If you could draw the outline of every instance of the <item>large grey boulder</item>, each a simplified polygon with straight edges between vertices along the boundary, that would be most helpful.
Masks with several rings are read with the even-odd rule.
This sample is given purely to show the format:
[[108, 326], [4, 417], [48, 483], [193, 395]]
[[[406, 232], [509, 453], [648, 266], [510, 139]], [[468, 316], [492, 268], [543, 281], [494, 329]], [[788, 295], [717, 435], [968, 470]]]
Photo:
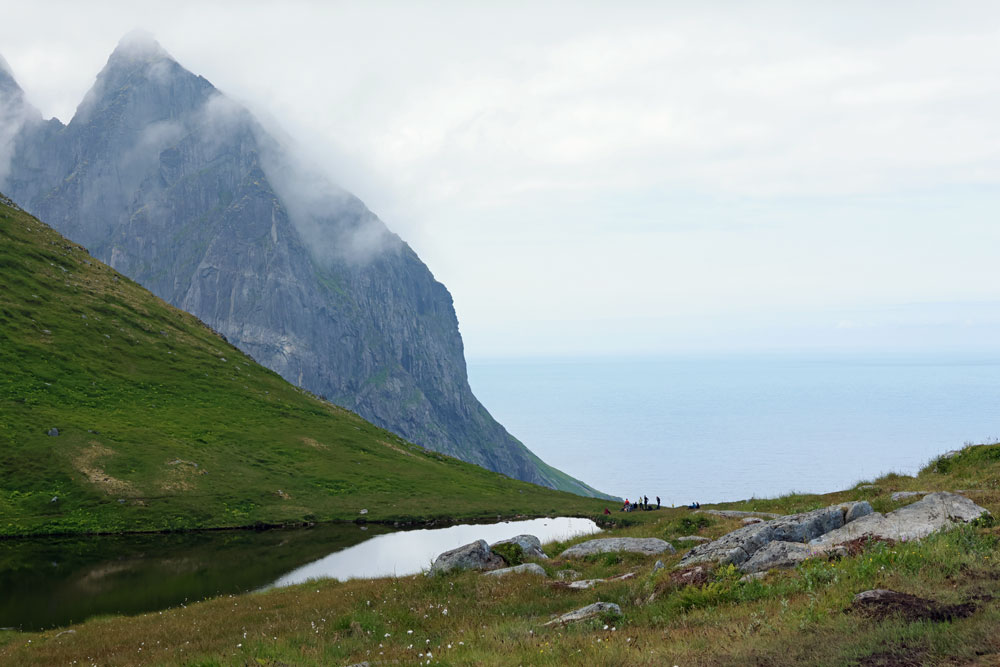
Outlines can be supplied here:
[[545, 624], [546, 626], [559, 625], [586, 620], [605, 614], [621, 615], [621, 610], [618, 604], [602, 602], [597, 602], [574, 611], [565, 614]]
[[918, 539], [960, 523], [969, 522], [989, 512], [964, 496], [947, 492], [930, 493], [921, 500], [886, 514], [872, 513], [842, 527], [812, 539], [809, 544], [818, 547], [830, 547], [861, 538], [878, 538], [899, 541]]
[[696, 546], [684, 556], [677, 567], [684, 567], [703, 562], [730, 563], [738, 566], [749, 560], [758, 550], [775, 541], [803, 543], [841, 527], [849, 521], [854, 521], [873, 512], [867, 500], [840, 504], [804, 513], [780, 517], [760, 524], [749, 525], [727, 534], [712, 542]]
[[483, 540], [479, 540], [440, 554], [434, 561], [428, 574], [446, 573], [452, 570], [465, 570], [469, 569], [486, 570], [493, 570], [501, 568], [505, 564], [502, 558], [492, 553], [487, 542]]
[[674, 547], [667, 542], [657, 538], [603, 538], [586, 541], [568, 548], [561, 553], [559, 557], [582, 557], [594, 554], [613, 552], [626, 552], [639, 553], [647, 555], [655, 555], [663, 553], [676, 553]]
[[806, 559], [817, 555], [817, 550], [808, 545], [796, 542], [772, 541], [762, 548], [758, 549], [748, 560], [740, 565], [739, 569], [745, 573], [765, 572], [770, 569], [794, 567]]
[[500, 577], [508, 574], [525, 573], [533, 574], [545, 577], [547, 576], [545, 570], [539, 565], [535, 563], [525, 563], [519, 565], [485, 572], [482, 576], [493, 576]]
[[496, 542], [489, 546], [493, 549], [500, 545], [511, 544], [515, 544], [520, 547], [525, 558], [534, 558], [547, 559], [548, 557], [541, 548], [541, 544], [539, 538], [533, 535], [525, 534]]

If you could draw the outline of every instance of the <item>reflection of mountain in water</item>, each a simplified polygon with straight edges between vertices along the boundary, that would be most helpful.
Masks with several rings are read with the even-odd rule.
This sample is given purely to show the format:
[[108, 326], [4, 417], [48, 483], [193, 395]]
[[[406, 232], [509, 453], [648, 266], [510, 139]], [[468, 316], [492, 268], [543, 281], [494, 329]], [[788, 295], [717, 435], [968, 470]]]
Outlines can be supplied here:
[[286, 572], [390, 530], [373, 524], [364, 531], [353, 525], [291, 530], [206, 532], [202, 533], [113, 537], [58, 538], [0, 541], [0, 626], [34, 630], [72, 623], [99, 614], [133, 614], [164, 608], [219, 595], [244, 592], [271, 583]]

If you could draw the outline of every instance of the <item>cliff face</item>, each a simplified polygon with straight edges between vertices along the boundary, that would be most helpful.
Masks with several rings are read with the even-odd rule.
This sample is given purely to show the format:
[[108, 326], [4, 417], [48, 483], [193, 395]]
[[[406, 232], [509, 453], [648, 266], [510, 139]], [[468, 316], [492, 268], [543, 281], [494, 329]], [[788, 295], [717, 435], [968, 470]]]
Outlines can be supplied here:
[[162, 298], [198, 316], [246, 352], [287, 379], [421, 445], [526, 481], [589, 495], [596, 491], [543, 463], [493, 419], [470, 390], [452, 297], [409, 247], [355, 197], [322, 180], [290, 157], [247, 111], [226, 98], [206, 80], [185, 70], [150, 38], [123, 39], [69, 124], [45, 120], [26, 104], [12, 76], [0, 65], [0, 106], [17, 124], [8, 141], [8, 166], [0, 169], [0, 186], [25, 208]]

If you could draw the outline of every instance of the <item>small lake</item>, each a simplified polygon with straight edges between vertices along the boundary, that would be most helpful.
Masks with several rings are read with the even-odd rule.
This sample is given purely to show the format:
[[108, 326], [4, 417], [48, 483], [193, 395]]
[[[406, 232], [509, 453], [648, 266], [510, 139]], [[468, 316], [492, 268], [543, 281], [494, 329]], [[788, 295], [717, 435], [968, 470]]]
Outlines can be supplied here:
[[493, 542], [526, 533], [536, 535], [543, 543], [600, 531], [590, 519], [560, 517], [488, 524], [457, 525], [432, 529], [398, 530], [377, 524], [323, 525], [310, 528], [251, 531], [223, 531], [154, 535], [68, 537], [6, 540], [0, 542], [0, 627], [37, 630], [75, 623], [98, 614], [135, 614], [172, 607], [216, 596], [290, 585], [318, 578], [350, 578], [411, 575], [428, 568], [438, 553], [481, 539]]

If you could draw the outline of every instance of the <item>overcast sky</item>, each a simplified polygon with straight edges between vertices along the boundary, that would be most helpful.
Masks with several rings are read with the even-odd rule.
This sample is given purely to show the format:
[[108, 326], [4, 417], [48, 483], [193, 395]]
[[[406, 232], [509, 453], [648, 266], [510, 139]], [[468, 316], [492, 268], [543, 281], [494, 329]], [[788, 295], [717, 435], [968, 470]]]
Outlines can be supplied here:
[[1000, 288], [996, 258], [1000, 244], [1000, 2], [844, 2], [504, 3], [356, 2], [0, 2], [4, 26], [0, 49], [31, 101], [45, 114], [67, 121], [122, 35], [135, 28], [147, 29], [180, 62], [291, 135], [346, 188], [356, 193], [412, 246], [452, 293], [470, 358], [797, 349], [938, 349], [1000, 352]]

